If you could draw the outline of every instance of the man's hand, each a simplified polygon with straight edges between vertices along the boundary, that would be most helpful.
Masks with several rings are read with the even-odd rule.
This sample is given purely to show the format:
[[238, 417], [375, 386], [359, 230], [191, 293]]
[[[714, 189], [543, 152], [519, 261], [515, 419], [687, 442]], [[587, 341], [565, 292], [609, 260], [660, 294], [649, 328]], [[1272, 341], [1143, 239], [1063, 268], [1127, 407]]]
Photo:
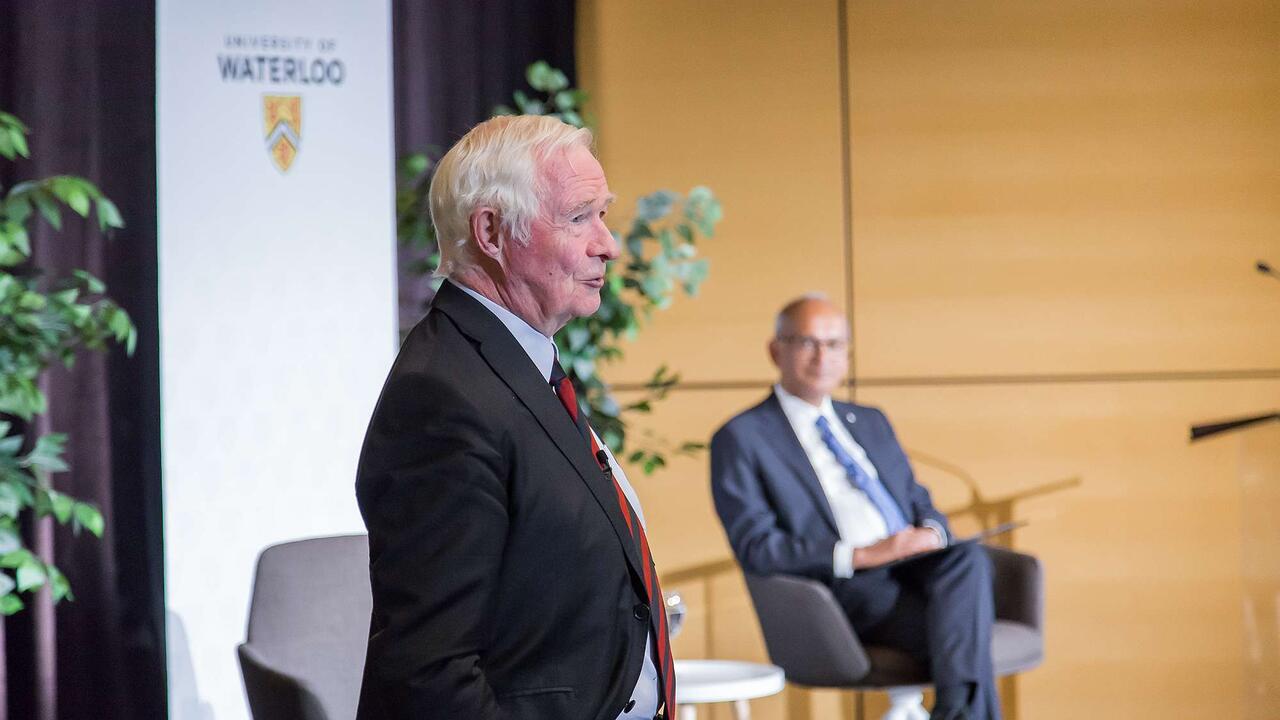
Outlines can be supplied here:
[[855, 569], [865, 569], [875, 567], [907, 557], [941, 547], [939, 533], [927, 528], [909, 527], [872, 545], [854, 550], [853, 564]]

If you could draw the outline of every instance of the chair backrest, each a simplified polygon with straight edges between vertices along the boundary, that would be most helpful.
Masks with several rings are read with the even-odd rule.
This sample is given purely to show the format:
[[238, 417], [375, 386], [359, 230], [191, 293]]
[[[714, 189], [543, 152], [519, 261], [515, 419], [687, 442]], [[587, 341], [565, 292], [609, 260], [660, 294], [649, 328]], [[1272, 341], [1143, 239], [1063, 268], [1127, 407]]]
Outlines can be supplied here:
[[319, 699], [328, 718], [355, 718], [367, 644], [371, 604], [368, 568], [368, 542], [366, 534], [307, 539], [270, 546], [261, 553], [257, 566], [250, 609], [246, 643], [275, 667], [305, 682]]
[[760, 622], [771, 662], [783, 668], [788, 681], [804, 685], [822, 687], [843, 687], [857, 684], [871, 670], [870, 660], [855, 635], [844, 612], [828, 589], [820, 583], [806, 578], [780, 575], [762, 576], [746, 574], [745, 579]]

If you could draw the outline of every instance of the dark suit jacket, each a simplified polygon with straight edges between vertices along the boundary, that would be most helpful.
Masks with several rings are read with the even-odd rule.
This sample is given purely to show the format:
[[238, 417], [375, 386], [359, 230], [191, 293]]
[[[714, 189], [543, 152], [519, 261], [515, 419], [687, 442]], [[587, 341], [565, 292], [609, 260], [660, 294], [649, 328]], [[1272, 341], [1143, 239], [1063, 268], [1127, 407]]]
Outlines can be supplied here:
[[[804, 575], [830, 583], [833, 579], [833, 549], [840, 536], [832, 511], [811, 464], [774, 393], [760, 404], [734, 417], [714, 435], [711, 444], [711, 467], [713, 498], [730, 543], [745, 572], [755, 574], [783, 574]], [[911, 466], [884, 414], [876, 408], [832, 401], [836, 413], [877, 470], [880, 480], [901, 508], [908, 522], [919, 527], [927, 518], [935, 521], [950, 533], [945, 517], [934, 508], [927, 490], [915, 481]]]
[[373, 608], [359, 720], [393, 718], [478, 720], [496, 718], [615, 718], [629, 698], [641, 670], [649, 628], [639, 560], [610, 481], [591, 457], [590, 449], [527, 354], [500, 321], [474, 299], [446, 281], [425, 318], [409, 334], [388, 377], [366, 435], [356, 482], [357, 497], [369, 534]]

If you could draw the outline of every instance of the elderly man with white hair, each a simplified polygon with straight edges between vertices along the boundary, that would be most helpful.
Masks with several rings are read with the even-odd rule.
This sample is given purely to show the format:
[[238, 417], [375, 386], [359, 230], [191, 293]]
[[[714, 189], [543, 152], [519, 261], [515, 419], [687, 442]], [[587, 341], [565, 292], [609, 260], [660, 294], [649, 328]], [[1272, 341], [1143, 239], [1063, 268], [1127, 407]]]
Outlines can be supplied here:
[[441, 160], [430, 188], [430, 202], [446, 278], [425, 317], [409, 334], [387, 379], [367, 432], [357, 474], [356, 493], [369, 534], [373, 611], [358, 719], [410, 718], [523, 719], [649, 718], [674, 716], [674, 673], [661, 597], [638, 502], [623, 472], [592, 430], [557, 359], [553, 335], [571, 319], [596, 312], [607, 268], [620, 249], [603, 220], [613, 197], [591, 147], [591, 134], [544, 116], [496, 117], [471, 129]]

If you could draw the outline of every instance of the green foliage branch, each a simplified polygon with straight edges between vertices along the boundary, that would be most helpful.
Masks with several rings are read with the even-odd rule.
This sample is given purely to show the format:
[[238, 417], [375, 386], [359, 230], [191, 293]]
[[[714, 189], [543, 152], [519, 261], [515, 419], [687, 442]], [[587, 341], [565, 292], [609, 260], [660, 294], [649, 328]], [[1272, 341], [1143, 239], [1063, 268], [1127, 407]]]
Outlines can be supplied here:
[[[609, 265], [598, 313], [573, 320], [555, 336], [562, 363], [580, 398], [584, 398], [594, 428], [615, 453], [640, 466], [647, 475], [665, 465], [668, 454], [690, 454], [704, 449], [698, 442], [671, 443], [649, 430], [640, 438], [628, 437], [628, 415], [649, 413], [679, 382], [679, 376], [664, 365], [656, 369], [643, 386], [640, 399], [621, 405], [599, 373], [600, 366], [623, 357], [622, 341], [634, 339], [656, 310], [667, 309], [679, 294], [694, 297], [708, 274], [708, 262], [697, 255], [698, 241], [711, 237], [722, 218], [722, 207], [711, 190], [698, 185], [684, 195], [663, 189], [641, 197], [626, 229], [612, 231], [622, 249], [622, 257]], [[428, 276], [438, 268], [439, 254], [426, 199], [431, 173], [438, 151], [408, 155], [399, 161], [397, 176], [397, 225], [400, 242], [423, 258], [409, 268], [412, 273]], [[570, 87], [566, 75], [542, 61], [527, 67], [526, 78], [532, 92], [516, 91], [513, 96], [514, 106], [499, 106], [494, 113], [550, 115], [578, 128], [588, 126], [583, 107], [588, 98], [584, 91]]]
[[[42, 560], [24, 544], [20, 528], [23, 516], [52, 517], [60, 524], [101, 537], [105, 524], [98, 508], [52, 488], [51, 475], [68, 470], [63, 454], [67, 439], [64, 434], [22, 435], [22, 428], [34, 434], [35, 418], [47, 411], [47, 401], [39, 386], [40, 375], [55, 361], [71, 368], [78, 349], [104, 350], [111, 341], [123, 343], [131, 355], [136, 343], [136, 331], [127, 313], [105, 296], [106, 286], [90, 273], [76, 269], [69, 277], [50, 278], [32, 264], [29, 228], [39, 218], [60, 231], [64, 207], [87, 219], [92, 211], [101, 233], [124, 225], [116, 206], [91, 183], [79, 177], [62, 175], [17, 183], [6, 191], [0, 186], [0, 614], [11, 615], [25, 607], [21, 593], [31, 593], [48, 584], [54, 602], [73, 598], [69, 581], [57, 567]], [[11, 114], [0, 112], [0, 155], [11, 162], [19, 156], [28, 159], [27, 126]]]

